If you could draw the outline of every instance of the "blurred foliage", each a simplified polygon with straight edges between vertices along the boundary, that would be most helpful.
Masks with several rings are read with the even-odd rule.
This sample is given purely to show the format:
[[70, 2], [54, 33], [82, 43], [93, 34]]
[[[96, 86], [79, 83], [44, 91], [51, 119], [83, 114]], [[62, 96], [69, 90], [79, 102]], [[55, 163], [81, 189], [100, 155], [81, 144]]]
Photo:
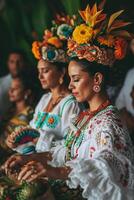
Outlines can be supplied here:
[[[90, 2], [90, 3], [94, 3], [95, 0], [0, 0], [0, 76], [5, 72], [6, 74], [5, 67], [2, 68], [1, 66], [5, 66], [5, 62], [9, 51], [14, 48], [18, 48], [23, 49], [26, 53], [32, 65], [36, 64], [31, 52], [31, 47], [32, 41], [37, 39], [41, 39], [43, 34], [44, 29], [51, 26], [51, 21], [54, 17], [56, 13], [65, 13], [71, 15], [77, 13], [78, 9], [85, 8], [86, 4]], [[107, 7], [107, 11], [114, 7], [113, 0], [107, 0], [107, 4], [111, 3], [112, 6]], [[115, 4], [116, 10], [121, 7], [118, 7], [127, 1], [119, 1], [119, 5]], [[97, 0], [97, 4], [101, 2], [101, 0]], [[5, 7], [3, 3], [1, 3], [5, 1]], [[133, 5], [129, 4], [128, 0], [127, 5]], [[126, 8], [126, 3], [123, 7]], [[1, 4], [3, 7], [2, 9]]]
[[[4, 8], [0, 10], [0, 62], [1, 66], [5, 65], [5, 61], [7, 57], [9, 51], [14, 48], [19, 48], [25, 51], [31, 63], [34, 64], [34, 59], [31, 53], [31, 45], [33, 40], [40, 39], [42, 38], [42, 35], [45, 28], [50, 26], [51, 25], [50, 21], [54, 18], [55, 14], [58, 12], [62, 13], [63, 12], [70, 14], [72, 14], [78, 10], [80, 8], [81, 4], [81, 0], [73, 1], [75, 0], [58, 0], [60, 1], [52, 0], [36, 0], [38, 1], [32, 0], [5, 0], [5, 4]], [[1, 69], [0, 76], [5, 72], [5, 68]]]

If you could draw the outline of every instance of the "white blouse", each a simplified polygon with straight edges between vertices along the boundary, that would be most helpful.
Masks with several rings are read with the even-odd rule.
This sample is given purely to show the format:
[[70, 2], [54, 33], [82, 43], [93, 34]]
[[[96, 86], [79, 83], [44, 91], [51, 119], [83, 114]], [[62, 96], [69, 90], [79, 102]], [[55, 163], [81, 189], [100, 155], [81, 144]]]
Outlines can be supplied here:
[[50, 100], [52, 95], [51, 93], [48, 93], [44, 95], [43, 96], [40, 101], [35, 110], [35, 113], [33, 119], [30, 123], [30, 126], [33, 128], [38, 129], [39, 133], [40, 131], [40, 136], [36, 145], [36, 151], [38, 152], [42, 152], [49, 151], [54, 142], [54, 145], [56, 141], [60, 141], [64, 137], [66, 129], [69, 126], [70, 122], [70, 118], [79, 114], [81, 107], [72, 95], [69, 95], [64, 98], [56, 105], [52, 111], [48, 113], [43, 111], [48, 104]]
[[[70, 166], [72, 170], [69, 175], [67, 183], [70, 188], [76, 188], [80, 185], [83, 190], [83, 197], [89, 200], [134, 200], [134, 168], [133, 147], [131, 142], [127, 131], [122, 124], [116, 108], [112, 106], [108, 106], [107, 108], [100, 112], [89, 121], [78, 137], [75, 137], [69, 150], [67, 145], [71, 138], [87, 119], [88, 115], [85, 115], [80, 123], [80, 124], [75, 125], [75, 118], [72, 122], [71, 126], [68, 130], [67, 136], [65, 142], [51, 149], [51, 151], [53, 154], [53, 160], [49, 164], [56, 167], [65, 165]], [[67, 160], [68, 151], [71, 158]]]

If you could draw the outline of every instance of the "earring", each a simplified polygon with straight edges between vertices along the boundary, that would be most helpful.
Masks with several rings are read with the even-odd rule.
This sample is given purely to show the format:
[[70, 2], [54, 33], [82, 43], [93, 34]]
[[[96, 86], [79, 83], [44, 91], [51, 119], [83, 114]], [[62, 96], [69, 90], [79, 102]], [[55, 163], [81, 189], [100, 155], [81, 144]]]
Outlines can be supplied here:
[[99, 93], [101, 89], [99, 85], [94, 85], [93, 88], [93, 90], [95, 93]]

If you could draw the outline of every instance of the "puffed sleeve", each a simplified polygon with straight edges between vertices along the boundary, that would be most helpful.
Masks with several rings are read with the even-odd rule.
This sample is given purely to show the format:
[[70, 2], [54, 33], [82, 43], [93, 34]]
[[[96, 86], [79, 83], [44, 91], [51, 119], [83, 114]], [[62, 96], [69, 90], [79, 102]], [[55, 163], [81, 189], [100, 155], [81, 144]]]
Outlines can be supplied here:
[[50, 151], [52, 154], [52, 161], [51, 161], [47, 163], [54, 167], [60, 167], [64, 165], [65, 164], [65, 160], [66, 150], [64, 143], [64, 139], [62, 140], [57, 142], [57, 143], [54, 148], [53, 146]]
[[92, 137], [84, 142], [79, 149], [79, 155], [77, 159], [67, 162], [66, 165], [71, 167], [72, 169], [68, 179], [67, 183], [70, 188], [76, 188], [80, 185], [83, 190], [83, 197], [89, 200], [130, 200], [134, 199], [134, 169], [131, 162], [132, 154], [131, 150], [126, 149], [128, 148], [132, 149], [131, 141], [129, 145], [129, 138], [125, 139], [125, 134], [124, 130], [116, 124], [115, 126], [107, 121], [107, 122], [103, 124], [99, 124], [98, 129], [94, 132]]

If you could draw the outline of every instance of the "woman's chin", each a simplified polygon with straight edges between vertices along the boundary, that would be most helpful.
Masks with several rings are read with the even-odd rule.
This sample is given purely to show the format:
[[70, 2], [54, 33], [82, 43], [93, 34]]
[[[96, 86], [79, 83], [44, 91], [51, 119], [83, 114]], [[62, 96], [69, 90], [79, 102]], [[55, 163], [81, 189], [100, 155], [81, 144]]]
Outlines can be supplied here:
[[11, 98], [9, 98], [9, 100], [11, 103], [15, 102], [15, 99]]
[[81, 103], [82, 102], [84, 102], [84, 99], [78, 96], [75, 96], [76, 100]]
[[47, 85], [42, 85], [42, 89], [46, 90], [49, 89]]

